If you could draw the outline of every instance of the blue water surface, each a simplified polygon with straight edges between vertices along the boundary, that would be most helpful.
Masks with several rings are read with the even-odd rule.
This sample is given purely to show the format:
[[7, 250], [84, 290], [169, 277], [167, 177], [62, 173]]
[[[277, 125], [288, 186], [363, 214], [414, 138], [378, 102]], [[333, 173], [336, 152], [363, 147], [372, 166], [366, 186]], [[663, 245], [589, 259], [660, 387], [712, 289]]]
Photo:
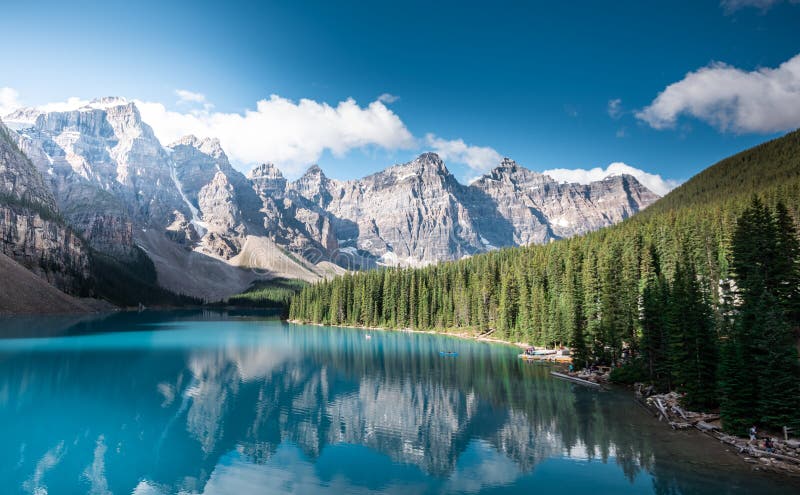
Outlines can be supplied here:
[[[694, 432], [674, 432], [642, 410], [626, 391], [598, 392], [550, 377], [549, 366], [520, 362], [514, 347], [466, 341], [438, 335], [294, 325], [262, 313], [198, 312], [121, 313], [102, 317], [33, 317], [0, 319], [0, 494], [169, 494], [356, 493], [403, 494], [429, 493], [750, 494], [800, 493], [798, 481], [757, 471], [715, 441]], [[441, 357], [442, 350], [457, 352], [457, 357]]]

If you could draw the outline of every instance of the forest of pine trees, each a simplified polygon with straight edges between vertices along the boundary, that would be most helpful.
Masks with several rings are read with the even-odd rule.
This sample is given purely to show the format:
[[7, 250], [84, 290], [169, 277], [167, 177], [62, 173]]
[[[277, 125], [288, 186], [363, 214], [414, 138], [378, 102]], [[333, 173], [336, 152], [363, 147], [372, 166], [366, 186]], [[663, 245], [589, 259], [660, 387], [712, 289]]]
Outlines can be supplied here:
[[796, 347], [800, 313], [800, 252], [796, 228], [800, 214], [800, 130], [734, 156], [712, 166], [641, 213], [619, 225], [582, 236], [538, 246], [504, 249], [458, 261], [414, 269], [393, 268], [350, 274], [308, 286], [292, 299], [290, 319], [328, 324], [483, 332], [504, 340], [550, 346], [567, 345], [573, 348], [576, 367], [594, 363], [626, 365], [662, 390], [681, 390], [686, 406], [705, 410], [719, 405], [726, 429], [740, 433], [753, 422], [767, 427], [800, 426], [800, 374]]

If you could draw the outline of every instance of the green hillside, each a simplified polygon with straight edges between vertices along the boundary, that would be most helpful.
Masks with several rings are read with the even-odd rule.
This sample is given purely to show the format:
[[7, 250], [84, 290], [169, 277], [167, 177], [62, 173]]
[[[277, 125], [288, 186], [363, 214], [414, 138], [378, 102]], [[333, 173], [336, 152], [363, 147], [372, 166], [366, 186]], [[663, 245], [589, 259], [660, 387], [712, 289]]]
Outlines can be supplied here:
[[713, 205], [729, 201], [738, 201], [754, 193], [761, 194], [773, 190], [788, 200], [791, 196], [797, 201], [798, 197], [797, 190], [800, 173], [800, 129], [779, 138], [762, 144], [727, 158], [704, 170], [670, 193], [646, 210], [646, 216], [661, 214], [665, 211], [708, 204]]

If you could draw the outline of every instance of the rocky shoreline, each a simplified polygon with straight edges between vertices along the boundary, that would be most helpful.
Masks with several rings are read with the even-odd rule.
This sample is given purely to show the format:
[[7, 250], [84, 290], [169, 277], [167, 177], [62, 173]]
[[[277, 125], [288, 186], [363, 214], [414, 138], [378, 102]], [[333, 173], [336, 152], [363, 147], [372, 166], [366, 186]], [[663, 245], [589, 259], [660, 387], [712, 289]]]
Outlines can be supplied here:
[[[762, 437], [753, 442], [746, 439], [725, 433], [722, 429], [719, 415], [685, 410], [680, 405], [680, 394], [673, 392], [665, 394], [652, 394], [652, 388], [638, 382], [634, 387], [634, 395], [636, 400], [673, 429], [695, 429], [727, 445], [733, 447], [732, 451], [742, 457], [744, 461], [753, 465], [753, 469], [771, 471], [800, 477], [800, 439], [784, 439], [772, 436]], [[771, 439], [773, 446], [768, 448], [764, 445], [767, 437]]]

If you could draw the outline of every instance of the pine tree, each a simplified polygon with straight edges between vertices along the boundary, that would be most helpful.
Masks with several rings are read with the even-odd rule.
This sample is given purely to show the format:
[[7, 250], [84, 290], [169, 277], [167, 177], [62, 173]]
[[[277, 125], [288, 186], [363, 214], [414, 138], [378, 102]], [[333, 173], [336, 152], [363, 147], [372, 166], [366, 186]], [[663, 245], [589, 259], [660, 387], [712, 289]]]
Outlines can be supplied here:
[[776, 248], [777, 258], [775, 258], [777, 275], [779, 280], [776, 295], [786, 311], [789, 322], [794, 322], [795, 327], [800, 326], [800, 239], [798, 238], [796, 226], [783, 202], [779, 201], [775, 207]]
[[515, 324], [515, 330], [513, 336], [513, 341], [516, 342], [528, 341], [528, 334], [530, 330], [531, 323], [529, 297], [529, 288], [524, 269], [518, 269], [515, 275], [515, 284], [518, 290], [518, 303], [517, 316]]
[[601, 316], [601, 323], [600, 327], [601, 341], [604, 345], [596, 349], [597, 356], [602, 356], [603, 361], [610, 364], [616, 363], [621, 355], [623, 335], [627, 326], [622, 298], [623, 290], [622, 275], [617, 265], [622, 255], [621, 248], [614, 246], [603, 259], [604, 263], [600, 269], [602, 278], [600, 298]]
[[641, 348], [641, 355], [651, 381], [662, 391], [670, 390], [672, 381], [672, 368], [669, 353], [670, 340], [668, 330], [667, 314], [669, 297], [669, 287], [663, 274], [655, 273], [647, 280], [642, 297], [642, 306], [641, 323], [642, 327]]
[[498, 338], [507, 338], [510, 334], [515, 325], [516, 305], [516, 290], [514, 284], [514, 279], [510, 271], [506, 271], [501, 278], [498, 306], [498, 315], [497, 326]]
[[740, 300], [730, 338], [728, 357], [735, 356], [754, 363], [749, 380], [743, 378], [732, 359], [724, 362], [722, 369], [722, 415], [727, 424], [740, 430], [739, 418], [752, 417], [766, 426], [779, 427], [800, 422], [800, 369], [798, 365], [794, 333], [791, 327], [793, 281], [797, 264], [796, 232], [779, 207], [776, 217], [772, 215], [768, 207], [755, 195], [749, 206], [738, 219], [732, 242], [733, 268]]
[[761, 331], [756, 340], [756, 345], [759, 349], [757, 365], [759, 378], [758, 403], [757, 411], [759, 423], [776, 428], [787, 426], [800, 426], [800, 372], [794, 334], [785, 316], [785, 310], [769, 293], [765, 293], [758, 305], [759, 311], [755, 325]]
[[738, 435], [745, 435], [749, 427], [756, 422], [755, 406], [757, 398], [754, 373], [751, 367], [745, 365], [750, 359], [746, 352], [748, 347], [740, 327], [741, 323], [737, 321], [726, 330], [721, 346], [720, 369], [720, 410], [723, 426], [725, 430]]
[[692, 265], [688, 263], [678, 263], [674, 281], [670, 293], [668, 308], [668, 325], [670, 340], [670, 353], [673, 376], [678, 389], [685, 393], [683, 401], [686, 406], [692, 408], [707, 408], [715, 405], [717, 386], [717, 340], [709, 306], [706, 302]]

